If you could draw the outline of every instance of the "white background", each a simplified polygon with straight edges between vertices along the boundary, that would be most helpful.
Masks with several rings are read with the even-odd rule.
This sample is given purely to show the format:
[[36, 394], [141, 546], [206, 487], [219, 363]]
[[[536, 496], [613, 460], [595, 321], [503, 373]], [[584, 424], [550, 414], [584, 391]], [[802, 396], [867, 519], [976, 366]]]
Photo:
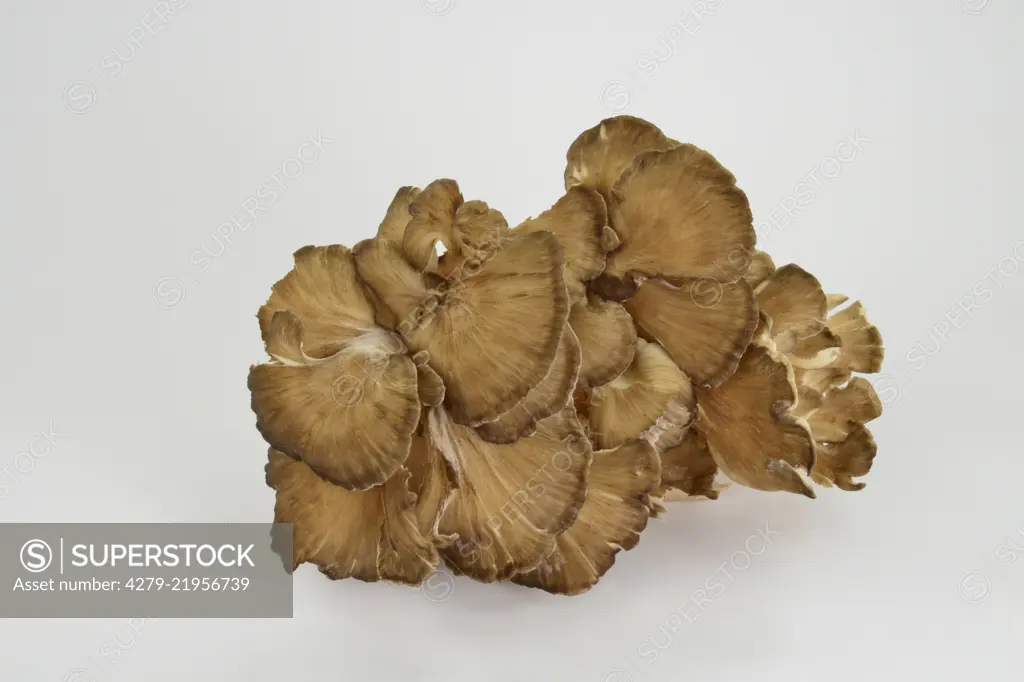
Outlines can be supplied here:
[[[296, 572], [294, 620], [146, 622], [134, 636], [126, 619], [0, 622], [0, 679], [21, 681], [336, 680], [834, 680], [1019, 679], [1024, 666], [1024, 555], [1011, 562], [1008, 541], [1024, 548], [1020, 395], [1024, 244], [1020, 217], [1024, 6], [1016, 0], [735, 0], [706, 2], [522, 1], [257, 2], [192, 0], [160, 21], [151, 0], [4, 0], [0, 14], [0, 308], [3, 342], [0, 520], [7, 521], [268, 521], [274, 494], [263, 484], [265, 447], [255, 429], [245, 382], [248, 366], [264, 357], [254, 313], [303, 244], [353, 243], [372, 234], [396, 188], [454, 176], [468, 198], [485, 199], [514, 223], [547, 207], [560, 196], [565, 149], [579, 132], [615, 112], [639, 115], [712, 152], [736, 174], [753, 207], [763, 247], [781, 264], [795, 261], [816, 274], [827, 288], [862, 299], [889, 349], [880, 391], [888, 409], [873, 427], [880, 449], [864, 492], [822, 491], [818, 500], [735, 489], [716, 502], [675, 503], [592, 592], [573, 598], [460, 579], [423, 590], [327, 580], [309, 565]], [[335, 141], [298, 169], [260, 219], [218, 244], [217, 231], [317, 133]], [[789, 219], [778, 208], [814, 172], [814, 201]], [[696, 610], [692, 595], [715, 575], [725, 591]], [[217, 254], [202, 271], [192, 259], [205, 248]], [[841, 143], [857, 134], [868, 139], [854, 155]], [[34, 436], [52, 428], [59, 434], [46, 450]], [[767, 524], [772, 542], [766, 550], [755, 539]]]

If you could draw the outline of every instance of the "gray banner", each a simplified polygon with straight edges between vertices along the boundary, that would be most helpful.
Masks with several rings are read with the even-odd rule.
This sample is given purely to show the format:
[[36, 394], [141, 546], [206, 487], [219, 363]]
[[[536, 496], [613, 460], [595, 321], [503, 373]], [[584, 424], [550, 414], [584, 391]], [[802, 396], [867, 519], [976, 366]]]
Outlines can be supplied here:
[[290, 524], [0, 524], [0, 618], [69, 617], [291, 618], [293, 601], [290, 559], [292, 552], [292, 528]]

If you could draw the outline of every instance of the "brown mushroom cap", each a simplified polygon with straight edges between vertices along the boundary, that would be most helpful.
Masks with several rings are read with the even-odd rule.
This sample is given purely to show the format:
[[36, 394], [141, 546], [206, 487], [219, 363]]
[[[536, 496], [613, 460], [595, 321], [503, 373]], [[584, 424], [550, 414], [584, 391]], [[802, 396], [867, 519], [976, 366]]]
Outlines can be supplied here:
[[855, 482], [852, 477], [866, 476], [870, 471], [877, 447], [869, 430], [860, 425], [850, 433], [844, 441], [819, 444], [815, 465], [811, 472], [812, 477], [816, 483], [827, 487], [834, 484], [842, 490], [851, 491], [862, 490], [866, 485], [862, 482]]
[[294, 252], [294, 268], [274, 285], [267, 303], [261, 307], [257, 314], [263, 339], [267, 343], [270, 325], [275, 313], [281, 310], [290, 310], [302, 320], [305, 330], [305, 352], [312, 357], [325, 357], [334, 353], [343, 342], [367, 332], [375, 326], [374, 308], [358, 278], [352, 254], [346, 246], [334, 245], [323, 247], [306, 246]]
[[604, 200], [596, 191], [582, 186], [572, 188], [548, 210], [536, 217], [525, 221], [515, 228], [516, 233], [529, 233], [539, 231], [547, 231], [555, 235], [563, 249], [565, 265], [567, 271], [566, 284], [570, 287], [571, 300], [576, 301], [584, 296], [584, 283], [598, 276], [605, 268], [606, 252], [618, 246], [618, 239], [614, 232], [607, 224], [607, 212]]
[[498, 248], [506, 235], [508, 224], [501, 212], [491, 208], [484, 201], [474, 200], [463, 203], [456, 212], [452, 230], [455, 248], [463, 257], [468, 258], [475, 255], [486, 258], [488, 250]]
[[508, 225], [502, 214], [481, 201], [467, 201], [460, 206], [456, 212], [451, 231], [454, 246], [441, 256], [437, 264], [437, 273], [445, 279], [456, 283], [474, 275], [482, 263], [491, 258], [507, 239]]
[[394, 318], [398, 321], [397, 328], [417, 324], [417, 316], [423, 312], [423, 303], [430, 293], [425, 282], [423, 275], [411, 266], [403, 256], [400, 248], [391, 242], [376, 238], [358, 243], [352, 251], [359, 278], [369, 286], [384, 305], [393, 312]]
[[736, 186], [734, 176], [705, 151], [687, 143], [666, 151], [641, 153], [614, 186], [609, 206], [610, 224], [621, 240], [621, 247], [608, 255], [605, 274], [621, 278], [631, 273], [674, 278], [707, 278], [727, 282], [742, 278], [747, 271], [754, 251], [755, 235], [752, 224], [752, 215], [746, 195]]
[[446, 387], [450, 412], [458, 423], [477, 426], [496, 419], [519, 403], [547, 374], [556, 354], [568, 314], [567, 293], [563, 282], [561, 249], [554, 235], [544, 232], [522, 235], [509, 235], [498, 249], [462, 280], [453, 283], [441, 297], [434, 311], [422, 317], [418, 325], [403, 333], [411, 349], [428, 351], [431, 366], [441, 377]]
[[846, 386], [831, 389], [824, 396], [819, 406], [808, 414], [807, 421], [816, 442], [840, 442], [848, 438], [851, 432], [860, 426], [880, 416], [882, 412], [882, 404], [870, 382], [861, 377], [853, 377]]
[[829, 329], [840, 337], [842, 349], [840, 366], [856, 372], [872, 373], [880, 371], [884, 353], [882, 338], [878, 329], [869, 323], [863, 305], [857, 301], [842, 310], [830, 316], [827, 323]]
[[453, 228], [456, 212], [463, 202], [463, 197], [456, 182], [450, 179], [440, 179], [432, 182], [423, 189], [410, 204], [408, 210], [412, 217], [405, 230], [403, 237], [402, 250], [409, 263], [419, 272], [433, 270], [437, 260], [435, 246], [438, 241], [442, 242], [448, 250], [455, 247]]
[[477, 427], [478, 432], [483, 439], [494, 443], [509, 443], [534, 432], [538, 423], [566, 407], [576, 386], [581, 366], [581, 352], [580, 345], [570, 326], [566, 324], [555, 358], [543, 380], [527, 394], [523, 400], [496, 420]]
[[760, 310], [770, 316], [772, 323], [771, 334], [780, 350], [784, 351], [795, 346], [799, 340], [816, 335], [824, 329], [827, 312], [826, 297], [818, 280], [812, 275], [795, 264], [789, 264], [778, 269], [757, 286], [755, 293]]
[[363, 490], [383, 483], [397, 472], [408, 456], [411, 437], [420, 417], [416, 368], [397, 339], [380, 330], [349, 340], [336, 354], [319, 360], [303, 353], [303, 324], [293, 312], [277, 311], [267, 332], [267, 349], [274, 361], [251, 367], [248, 381], [258, 430], [272, 447], [306, 463], [318, 474], [349, 490]]
[[746, 282], [721, 283], [711, 279], [681, 280], [678, 288], [660, 280], [646, 280], [633, 297], [624, 303], [642, 335], [660, 343], [679, 366], [697, 385], [714, 386], [725, 380], [735, 369], [755, 330], [758, 312], [752, 291]]
[[[465, 201], [455, 180], [441, 179], [429, 184], [410, 204], [409, 211], [412, 217], [405, 231], [402, 247], [408, 262], [419, 272], [439, 273], [447, 278], [461, 279], [463, 275], [460, 271], [468, 260], [486, 258], [504, 239], [508, 226], [502, 214], [481, 201]], [[439, 258], [435, 250], [438, 241], [446, 247], [446, 254]]]
[[598, 125], [580, 134], [567, 151], [567, 165], [564, 176], [566, 190], [579, 185], [598, 191], [606, 201], [610, 200], [612, 190], [619, 178], [638, 154], [651, 150], [660, 151], [669, 149], [679, 144], [668, 138], [654, 125], [644, 120], [630, 116], [618, 116], [601, 121]]
[[333, 579], [354, 578], [369, 582], [383, 580], [417, 585], [435, 570], [440, 560], [433, 537], [422, 529], [437, 522], [428, 519], [435, 502], [420, 504], [409, 490], [410, 472], [403, 468], [383, 485], [359, 492], [350, 491], [323, 480], [305, 464], [270, 447], [266, 469], [267, 484], [276, 490], [275, 522], [293, 524], [293, 545], [292, 568], [307, 562], [317, 565], [323, 573]]
[[597, 296], [591, 295], [586, 300], [577, 302], [570, 310], [569, 323], [578, 338], [582, 353], [582, 364], [578, 383], [585, 388], [604, 384], [621, 375], [633, 360], [637, 337], [632, 318], [623, 306], [618, 303], [603, 300]]
[[611, 568], [619, 551], [635, 547], [650, 515], [646, 497], [659, 484], [659, 460], [651, 445], [640, 439], [623, 444], [615, 449], [595, 452], [590, 472], [586, 499], [574, 523], [557, 537], [554, 550], [532, 570], [512, 577], [513, 582], [542, 589], [555, 594], [574, 595], [588, 590]]
[[717, 499], [719, 494], [715, 487], [715, 480], [718, 468], [708, 448], [705, 436], [697, 428], [690, 428], [682, 443], [661, 453], [661, 483], [656, 493], [659, 498], [669, 491], [680, 491], [690, 496], [701, 496], [711, 499]]
[[398, 248], [402, 246], [407, 226], [412, 219], [410, 207], [420, 193], [421, 189], [406, 185], [398, 190], [391, 203], [384, 218], [378, 228], [377, 238], [395, 244]]
[[[877, 328], [868, 322], [863, 306], [857, 301], [848, 307], [830, 316], [823, 331], [814, 336], [801, 339], [788, 353], [790, 361], [796, 369], [796, 379], [799, 386], [822, 394], [847, 382], [854, 371], [871, 373], [880, 371], [884, 353], [881, 336]], [[833, 302], [846, 300], [842, 295], [829, 295]]]
[[799, 493], [813, 498], [816, 494], [796, 469], [810, 470], [814, 462], [814, 444], [807, 427], [789, 413], [796, 400], [796, 388], [789, 368], [781, 357], [773, 355], [768, 348], [752, 344], [744, 355], [736, 371], [726, 382], [714, 389], [697, 389], [698, 417], [697, 427], [705, 434], [710, 452], [721, 470], [732, 480], [752, 488], [769, 491], [785, 491]]
[[667, 412], [674, 399], [683, 409], [677, 419], [684, 426], [692, 420], [694, 413], [693, 390], [689, 380], [660, 345], [638, 339], [634, 358], [630, 366], [620, 376], [608, 383], [594, 388], [590, 396], [589, 421], [595, 445], [602, 449], [610, 449], [639, 438]]
[[433, 408], [430, 423], [430, 438], [452, 464], [461, 482], [451, 493], [442, 513], [438, 529], [441, 534], [459, 536], [452, 545], [442, 550], [446, 561], [467, 576], [485, 582], [509, 578], [517, 572], [530, 570], [552, 551], [556, 537], [574, 521], [585, 498], [587, 477], [592, 456], [590, 446], [572, 412], [567, 410], [541, 422], [535, 434], [506, 445], [493, 444], [481, 439], [475, 430], [450, 421], [441, 408]]

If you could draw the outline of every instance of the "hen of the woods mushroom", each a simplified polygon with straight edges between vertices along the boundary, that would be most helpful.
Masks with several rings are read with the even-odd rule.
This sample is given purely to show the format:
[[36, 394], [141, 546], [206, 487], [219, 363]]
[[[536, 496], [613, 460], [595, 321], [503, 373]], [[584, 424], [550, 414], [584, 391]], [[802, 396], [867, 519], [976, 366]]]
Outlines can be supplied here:
[[480, 581], [506, 580], [564, 595], [585, 592], [613, 565], [617, 552], [634, 548], [650, 517], [664, 513], [663, 501], [687, 497], [715, 499], [728, 480], [757, 489], [815, 496], [814, 485], [860, 490], [877, 448], [865, 424], [880, 415], [881, 405], [870, 383], [854, 374], [880, 371], [882, 340], [860, 303], [824, 291], [817, 278], [795, 264], [778, 267], [756, 247], [750, 207], [734, 176], [704, 149], [668, 138], [653, 124], [623, 115], [583, 132], [568, 149], [564, 195], [540, 215], [511, 228], [501, 213], [479, 200], [465, 200], [453, 179], [398, 190], [374, 238], [353, 245], [305, 246], [294, 253], [294, 268], [278, 282], [257, 314], [269, 361], [251, 368], [249, 383], [257, 427], [269, 446], [266, 480], [276, 492], [275, 520], [294, 527], [293, 565], [313, 562], [327, 577], [420, 584], [444, 563], [454, 571]]

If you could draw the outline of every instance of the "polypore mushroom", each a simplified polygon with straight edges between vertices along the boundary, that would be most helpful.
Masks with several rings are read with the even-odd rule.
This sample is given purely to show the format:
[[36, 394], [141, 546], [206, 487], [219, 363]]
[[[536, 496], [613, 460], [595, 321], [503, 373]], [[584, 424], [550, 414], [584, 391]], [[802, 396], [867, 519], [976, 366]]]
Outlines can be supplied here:
[[591, 460], [591, 448], [571, 410], [564, 411], [541, 422], [536, 433], [506, 445], [493, 444], [481, 439], [474, 429], [454, 423], [442, 408], [433, 408], [430, 417], [430, 437], [457, 471], [460, 482], [452, 491], [440, 518], [439, 533], [458, 537], [443, 553], [446, 561], [462, 573], [484, 582], [510, 578], [517, 573], [532, 569], [553, 551], [556, 537], [573, 523], [586, 496], [587, 477]]
[[667, 412], [673, 401], [685, 407], [681, 421], [687, 425], [693, 416], [693, 390], [689, 379], [679, 368], [660, 345], [638, 339], [634, 358], [629, 368], [614, 380], [594, 389], [590, 397], [589, 418], [592, 436], [596, 446], [602, 449], [614, 448], [625, 442], [639, 438]]
[[711, 499], [717, 499], [719, 494], [715, 484], [718, 468], [707, 446], [706, 436], [697, 428], [691, 428], [680, 444], [661, 453], [661, 484], [655, 495], [659, 497], [667, 497], [675, 491], [691, 496], [701, 496]]
[[[439, 562], [438, 548], [444, 539], [434, 534], [445, 484], [443, 469], [428, 461], [419, 464], [419, 496], [410, 492], [412, 473], [404, 468], [384, 484], [364, 491], [350, 491], [324, 480], [305, 464], [271, 448], [266, 469], [266, 483], [276, 491], [274, 522], [293, 524], [293, 545], [292, 568], [307, 562], [317, 565], [322, 573], [333, 579], [354, 578], [370, 582], [379, 580], [418, 584], [435, 570]], [[428, 456], [424, 447], [418, 447], [415, 452]]]
[[814, 463], [814, 444], [807, 426], [791, 414], [790, 410], [796, 401], [796, 389], [791, 370], [786, 363], [768, 348], [753, 343], [743, 357], [735, 373], [722, 385], [714, 389], [697, 389], [699, 417], [698, 426], [705, 435], [710, 453], [721, 470], [731, 479], [746, 486], [768, 491], [785, 491], [799, 493], [812, 498], [816, 495], [799, 470], [809, 472]]
[[545, 377], [518, 404], [494, 421], [485, 423], [478, 427], [478, 433], [488, 441], [496, 443], [509, 443], [534, 432], [538, 423], [563, 409], [568, 403], [577, 384], [581, 363], [581, 348], [572, 328], [566, 324], [554, 359]]
[[607, 224], [607, 212], [604, 200], [596, 191], [578, 185], [568, 189], [565, 195], [549, 209], [535, 218], [527, 220], [515, 228], [515, 233], [526, 233], [544, 231], [555, 235], [563, 249], [564, 262], [567, 271], [565, 279], [572, 303], [585, 297], [585, 283], [600, 275], [605, 268], [606, 254], [619, 246], [618, 235]]
[[651, 514], [645, 498], [658, 485], [660, 465], [655, 449], [644, 440], [633, 440], [613, 449], [594, 452], [589, 478], [586, 498], [574, 523], [556, 538], [554, 549], [535, 568], [512, 577], [514, 582], [558, 594], [575, 595], [588, 590], [611, 568], [619, 551], [635, 548]]
[[[349, 490], [362, 490], [383, 483], [397, 471], [407, 457], [420, 410], [415, 366], [397, 339], [378, 328], [353, 337], [348, 328], [341, 328], [335, 340], [327, 338], [324, 324], [317, 328], [314, 349], [326, 357], [313, 357], [306, 352], [306, 334], [303, 321], [291, 310], [276, 310], [266, 329], [266, 347], [272, 361], [251, 368], [248, 382], [259, 431], [273, 447], [308, 464], [316, 473]], [[327, 356], [323, 349], [329, 348], [335, 352]]]
[[657, 279], [644, 282], [633, 297], [624, 303], [642, 335], [661, 344], [682, 370], [699, 385], [715, 386], [731, 375], [753, 336], [757, 321], [757, 307], [749, 285], [744, 282], [722, 283], [712, 279], [686, 279], [676, 286]]
[[631, 316], [620, 303], [603, 300], [592, 293], [586, 300], [576, 303], [570, 311], [569, 323], [577, 337], [581, 348], [582, 358], [579, 380], [580, 387], [592, 387], [608, 383], [620, 375], [631, 363], [634, 357], [637, 335]]
[[248, 383], [258, 431], [269, 445], [266, 482], [275, 490], [275, 521], [294, 526], [290, 566], [312, 563], [329, 577], [420, 584], [443, 562], [460, 574], [482, 582], [505, 580], [566, 596], [588, 590], [613, 566], [618, 552], [636, 547], [641, 533], [673, 498], [716, 499], [730, 480], [755, 489], [815, 495], [812, 485], [859, 491], [878, 448], [865, 425], [879, 416], [883, 405], [862, 373], [879, 372], [884, 352], [880, 335], [859, 304], [823, 291], [818, 279], [794, 263], [777, 268], [768, 253], [757, 250], [751, 209], [735, 178], [714, 156], [692, 144], [675, 141], [642, 119], [619, 115], [580, 134], [567, 151], [563, 194], [550, 208], [510, 229], [502, 213], [481, 200], [467, 200], [451, 178], [398, 189], [374, 235], [353, 246], [303, 247], [257, 316], [268, 359], [250, 368]]

